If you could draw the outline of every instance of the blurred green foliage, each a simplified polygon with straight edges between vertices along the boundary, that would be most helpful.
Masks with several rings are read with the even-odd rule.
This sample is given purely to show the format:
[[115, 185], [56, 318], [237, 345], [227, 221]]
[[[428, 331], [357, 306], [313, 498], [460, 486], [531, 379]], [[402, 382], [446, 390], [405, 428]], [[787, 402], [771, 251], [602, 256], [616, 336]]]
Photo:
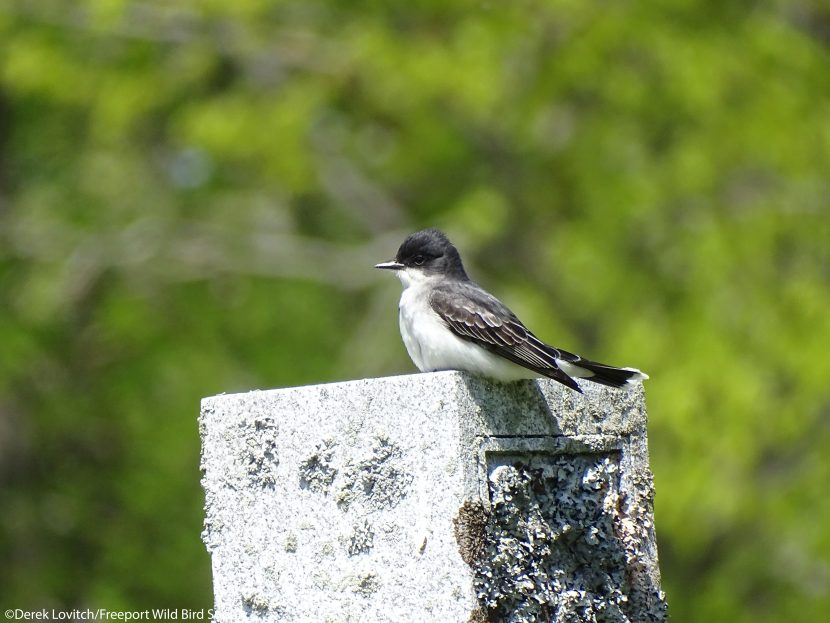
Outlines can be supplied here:
[[420, 0], [408, 3], [295, 1], [11, 0], [0, 7], [0, 603], [7, 607], [208, 607], [211, 603], [209, 559], [199, 539], [202, 518], [196, 419], [199, 397], [218, 393], [412, 371], [395, 327], [398, 284], [371, 266], [392, 256], [406, 232], [425, 226], [444, 227], [458, 244], [475, 279], [504, 298], [542, 338], [593, 358], [647, 369], [652, 460], [657, 490], [656, 518], [664, 584], [675, 621], [777, 622], [822, 620], [830, 606], [830, 209], [830, 7], [820, 0], [639, 3], [559, 0], [506, 3]]

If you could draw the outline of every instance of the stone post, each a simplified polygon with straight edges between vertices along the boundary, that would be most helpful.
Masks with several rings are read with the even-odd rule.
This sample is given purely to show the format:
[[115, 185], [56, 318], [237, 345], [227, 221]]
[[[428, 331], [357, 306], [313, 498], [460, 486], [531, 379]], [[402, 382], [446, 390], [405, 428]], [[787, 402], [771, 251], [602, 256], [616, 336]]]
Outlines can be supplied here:
[[652, 511], [653, 485], [648, 463], [646, 416], [642, 386], [624, 391], [583, 383], [583, 396], [547, 379], [501, 384], [457, 372], [437, 372], [204, 398], [200, 423], [206, 514], [203, 538], [212, 559], [217, 622], [309, 622], [623, 622], [665, 621], [665, 599], [661, 591]]

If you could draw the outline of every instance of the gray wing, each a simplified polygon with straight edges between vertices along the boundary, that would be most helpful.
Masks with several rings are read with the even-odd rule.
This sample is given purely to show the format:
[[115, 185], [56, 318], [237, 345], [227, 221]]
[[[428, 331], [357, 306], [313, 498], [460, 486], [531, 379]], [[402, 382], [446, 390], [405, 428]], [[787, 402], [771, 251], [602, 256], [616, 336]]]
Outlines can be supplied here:
[[460, 338], [473, 342], [506, 359], [540, 374], [556, 380], [577, 391], [582, 392], [577, 383], [557, 366], [556, 359], [562, 357], [559, 350], [545, 344], [529, 331], [515, 315], [497, 299], [471, 282], [453, 284], [453, 289], [437, 287], [431, 294], [430, 305], [452, 332]]

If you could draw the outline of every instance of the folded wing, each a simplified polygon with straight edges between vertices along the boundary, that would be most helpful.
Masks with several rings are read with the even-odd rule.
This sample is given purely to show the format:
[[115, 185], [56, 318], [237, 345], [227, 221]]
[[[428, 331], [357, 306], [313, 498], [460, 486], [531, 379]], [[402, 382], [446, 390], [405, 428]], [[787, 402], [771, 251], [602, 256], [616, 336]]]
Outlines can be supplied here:
[[453, 290], [438, 287], [433, 291], [430, 300], [431, 307], [441, 318], [454, 334], [463, 339], [469, 340], [506, 359], [546, 377], [552, 378], [579, 392], [579, 385], [558, 367], [556, 360], [561, 358], [560, 351], [544, 343], [531, 333], [511, 311], [494, 297], [472, 284], [454, 284]]

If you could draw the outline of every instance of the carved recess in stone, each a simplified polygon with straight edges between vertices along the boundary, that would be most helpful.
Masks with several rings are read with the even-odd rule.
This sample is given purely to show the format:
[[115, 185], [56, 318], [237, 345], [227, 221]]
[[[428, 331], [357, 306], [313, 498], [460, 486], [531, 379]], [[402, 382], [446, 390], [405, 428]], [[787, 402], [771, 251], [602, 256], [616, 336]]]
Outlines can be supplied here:
[[[472, 615], [493, 622], [528, 623], [541, 621], [555, 623], [590, 621], [614, 623], [665, 621], [665, 602], [660, 591], [650, 589], [637, 562], [644, 556], [641, 548], [650, 528], [652, 488], [646, 486], [627, 491], [621, 486], [621, 462], [623, 453], [618, 440], [597, 436], [589, 438], [507, 438], [483, 440], [479, 467], [485, 489], [483, 499], [464, 502], [453, 524], [461, 556], [474, 571], [474, 586], [480, 606]], [[633, 507], [646, 512], [628, 513]]]

